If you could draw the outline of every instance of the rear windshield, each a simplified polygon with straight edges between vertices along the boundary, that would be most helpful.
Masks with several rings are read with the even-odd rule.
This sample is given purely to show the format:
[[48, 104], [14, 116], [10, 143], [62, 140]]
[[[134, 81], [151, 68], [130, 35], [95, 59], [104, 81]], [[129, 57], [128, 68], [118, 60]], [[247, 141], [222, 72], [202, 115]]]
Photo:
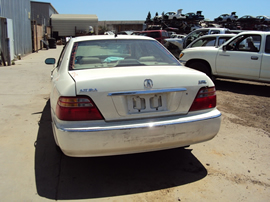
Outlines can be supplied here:
[[95, 68], [103, 68], [137, 66], [148, 66], [177, 65], [182, 66], [177, 59], [169, 53], [170, 52], [166, 49], [156, 41], [150, 40], [118, 39], [114, 39], [112, 40], [94, 40], [79, 42], [74, 43], [74, 44], [69, 64], [69, 70], [73, 70]]

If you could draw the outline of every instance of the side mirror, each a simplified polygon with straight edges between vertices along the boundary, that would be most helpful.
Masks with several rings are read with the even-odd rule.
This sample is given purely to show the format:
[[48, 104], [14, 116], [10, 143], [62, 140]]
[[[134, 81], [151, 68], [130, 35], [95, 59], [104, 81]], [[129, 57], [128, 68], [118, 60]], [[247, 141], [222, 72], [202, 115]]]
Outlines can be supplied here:
[[227, 49], [226, 45], [223, 45], [222, 47], [223, 51], [226, 51]]
[[56, 62], [55, 58], [48, 58], [45, 60], [45, 64], [52, 65], [54, 65]]

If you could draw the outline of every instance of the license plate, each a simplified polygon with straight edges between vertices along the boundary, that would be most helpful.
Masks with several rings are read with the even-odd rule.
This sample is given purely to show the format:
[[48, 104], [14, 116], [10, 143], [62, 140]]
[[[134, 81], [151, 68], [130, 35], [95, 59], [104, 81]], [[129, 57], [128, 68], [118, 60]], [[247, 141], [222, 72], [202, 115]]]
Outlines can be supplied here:
[[152, 112], [158, 112], [167, 110], [167, 101], [166, 94], [162, 93], [164, 94], [147, 94], [137, 95], [127, 96], [127, 100], [128, 112], [131, 114], [137, 113]]

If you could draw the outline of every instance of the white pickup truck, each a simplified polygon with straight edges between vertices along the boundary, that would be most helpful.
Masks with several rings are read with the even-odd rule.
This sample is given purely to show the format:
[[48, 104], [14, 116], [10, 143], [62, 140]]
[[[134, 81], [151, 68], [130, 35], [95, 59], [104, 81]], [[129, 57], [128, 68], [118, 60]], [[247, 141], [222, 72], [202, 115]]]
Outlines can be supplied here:
[[219, 47], [198, 47], [186, 49], [182, 51], [179, 57], [181, 63], [188, 67], [196, 69], [205, 73], [212, 79], [217, 77], [232, 78], [239, 79], [260, 81], [265, 82], [270, 82], [270, 32], [254, 31], [248, 31], [246, 32], [242, 32], [231, 39]]

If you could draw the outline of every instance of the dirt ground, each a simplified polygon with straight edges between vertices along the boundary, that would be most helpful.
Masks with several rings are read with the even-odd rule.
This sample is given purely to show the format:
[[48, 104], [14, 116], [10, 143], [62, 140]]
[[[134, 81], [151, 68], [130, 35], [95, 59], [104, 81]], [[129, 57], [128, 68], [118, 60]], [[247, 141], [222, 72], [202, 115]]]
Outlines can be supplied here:
[[[48, 104], [44, 108], [40, 122], [40, 126], [37, 139], [36, 153], [35, 157], [36, 179], [44, 179], [36, 181], [38, 195], [49, 199], [64, 200], [75, 200], [82, 199], [94, 201], [121, 201], [141, 202], [164, 201], [168, 202], [185, 201], [269, 201], [270, 197], [270, 163], [269, 159], [270, 149], [270, 134], [268, 122], [270, 113], [269, 98], [270, 84], [220, 79], [216, 81], [218, 108], [222, 113], [222, 121], [220, 130], [216, 137], [209, 141], [193, 145], [187, 148], [183, 148], [138, 154], [91, 158], [73, 158], [67, 157], [52, 150], [48, 153], [48, 148], [52, 148], [53, 143], [52, 132], [50, 126], [50, 114]], [[52, 170], [57, 178], [53, 178], [46, 170]], [[48, 184], [51, 190], [48, 192]]]
[[270, 84], [238, 80], [233, 80], [219, 79], [214, 83], [216, 84], [218, 101], [218, 109], [224, 112], [233, 114], [239, 118], [228, 118], [231, 122], [245, 126], [259, 128], [265, 130], [270, 136], [270, 127], [269, 123], [270, 119]]

